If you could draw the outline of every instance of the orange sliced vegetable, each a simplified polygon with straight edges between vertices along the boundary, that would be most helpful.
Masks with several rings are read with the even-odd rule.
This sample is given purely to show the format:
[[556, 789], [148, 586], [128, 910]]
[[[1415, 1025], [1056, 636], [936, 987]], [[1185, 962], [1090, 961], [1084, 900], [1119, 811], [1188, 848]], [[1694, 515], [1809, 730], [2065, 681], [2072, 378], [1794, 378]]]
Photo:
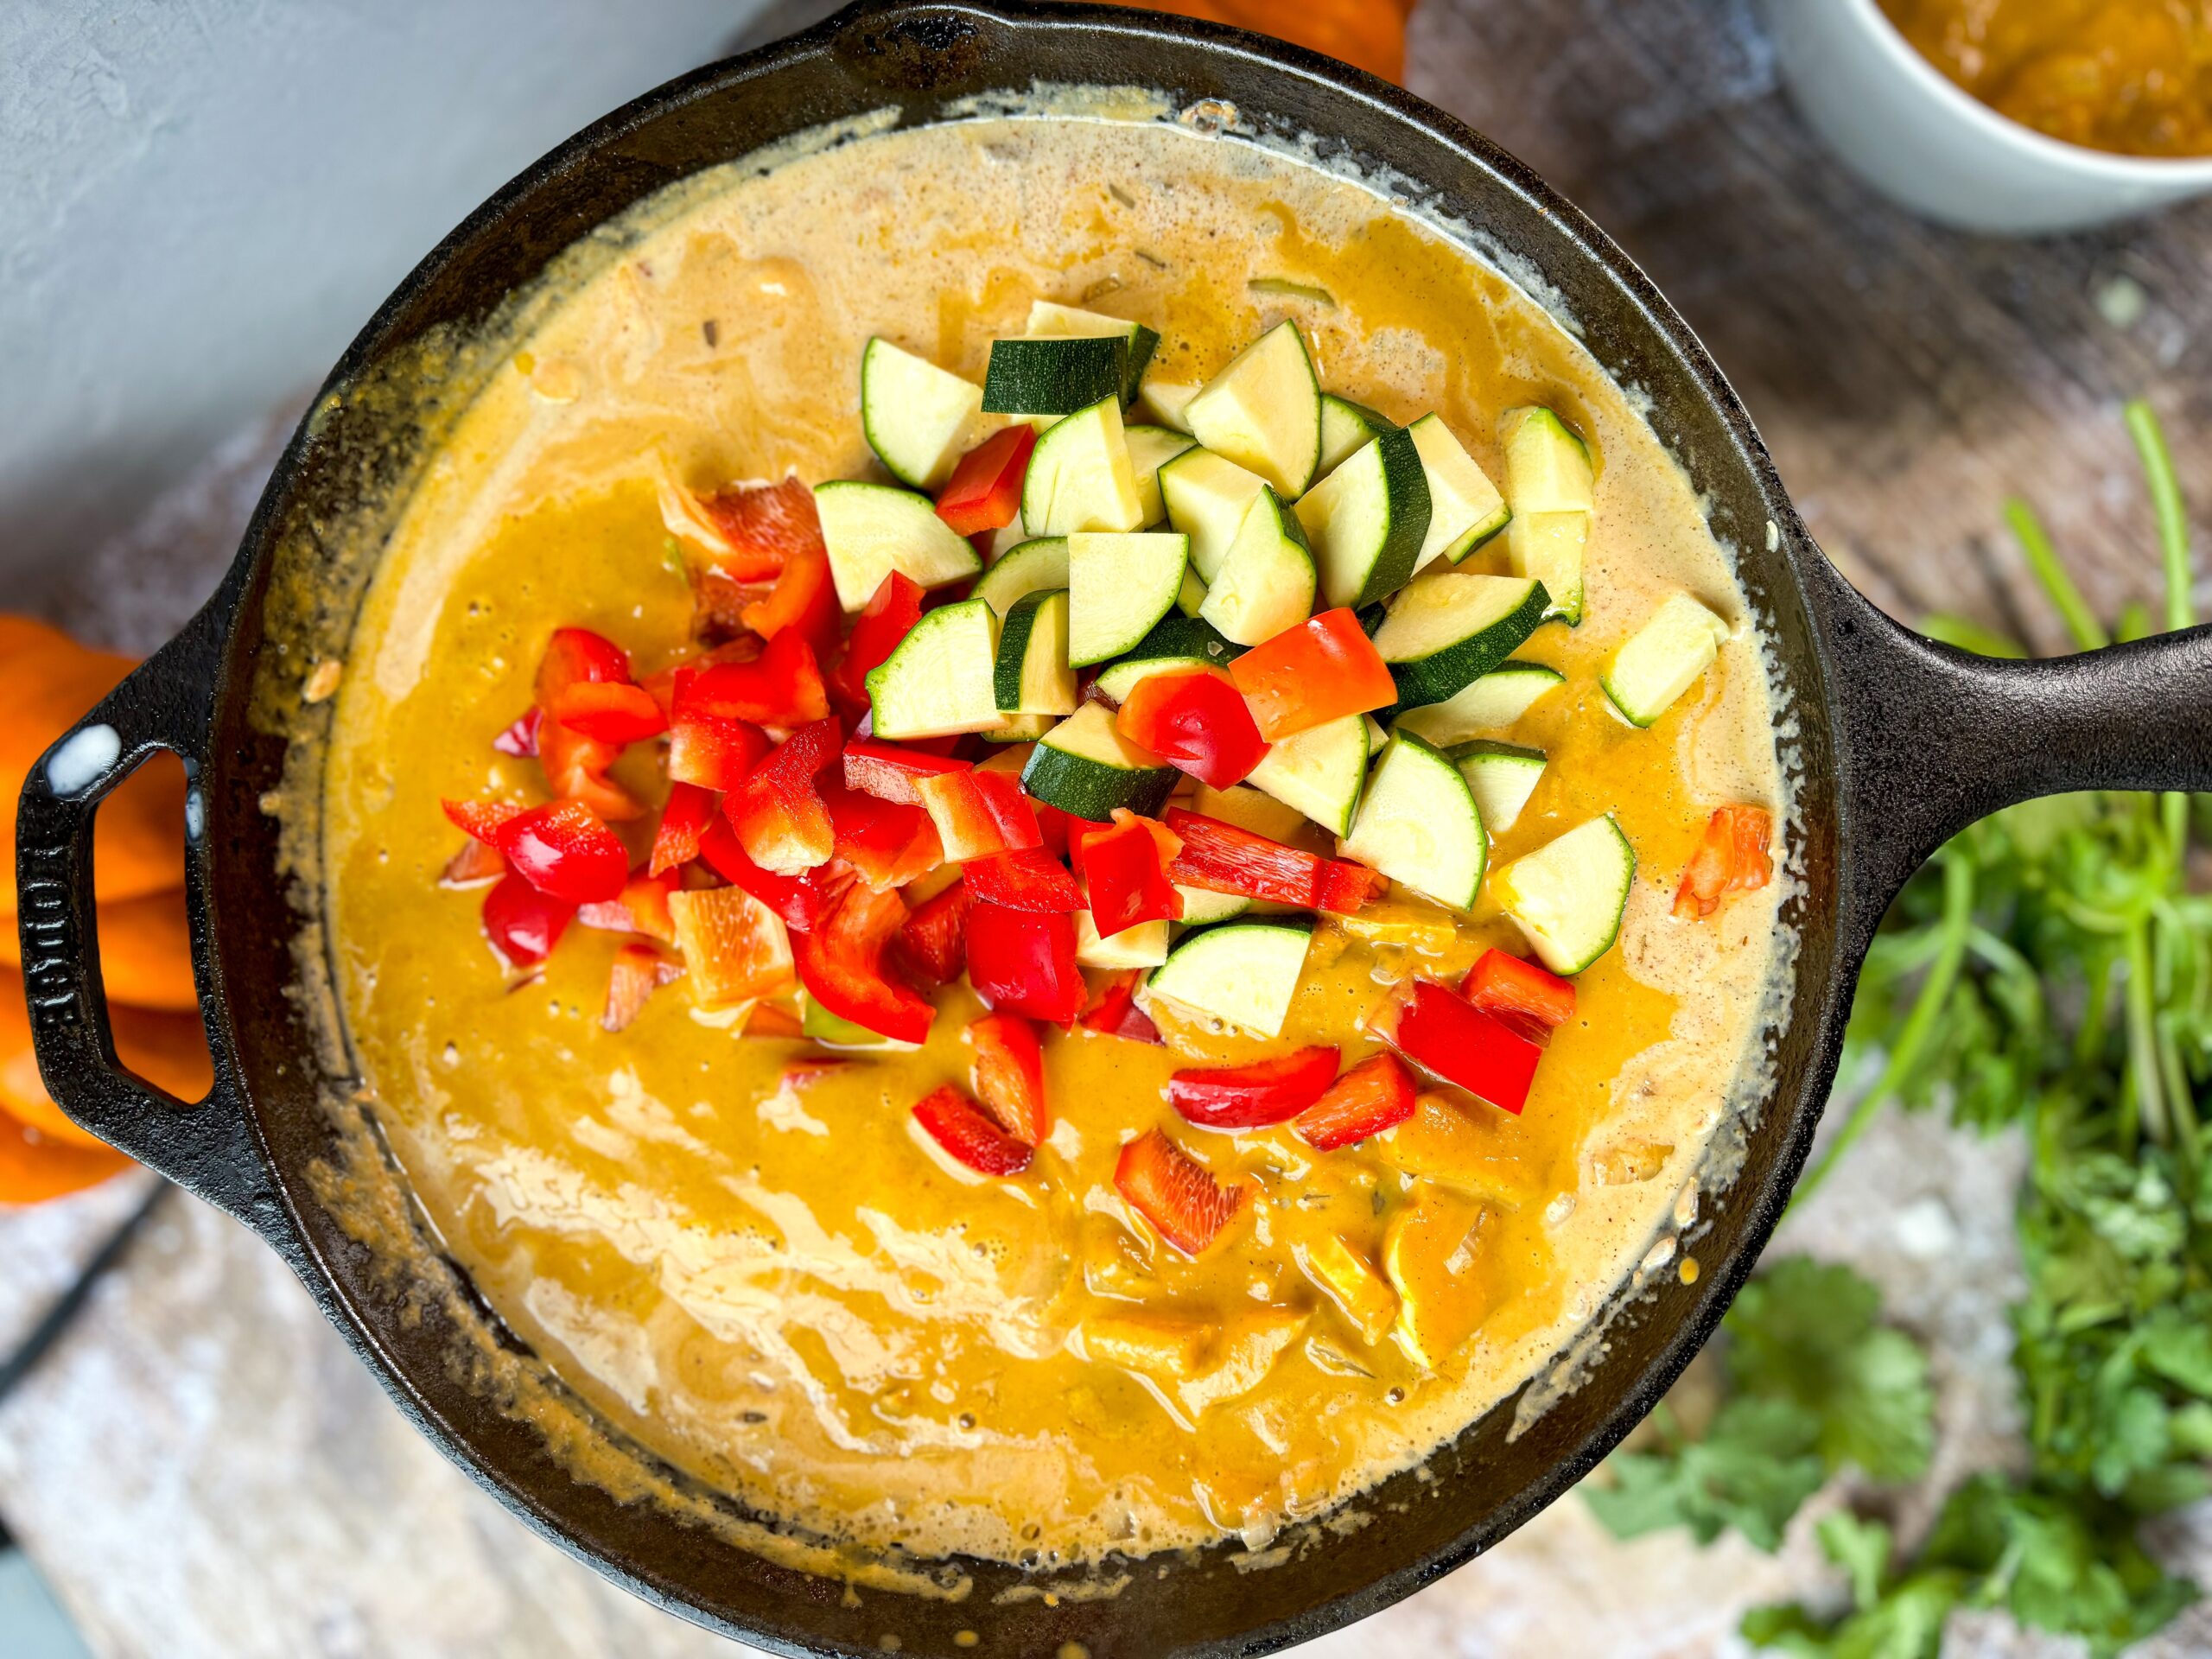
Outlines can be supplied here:
[[1763, 888], [1771, 879], [1771, 817], [1764, 809], [1741, 804], [1719, 807], [1711, 815], [1703, 839], [1684, 874], [1675, 899], [1672, 914], [1680, 918], [1703, 918], [1717, 911], [1729, 894]]
[[700, 1006], [709, 1009], [728, 1007], [781, 991], [790, 985], [795, 973], [791, 944], [784, 922], [766, 905], [739, 887], [674, 893], [668, 900], [677, 940]]

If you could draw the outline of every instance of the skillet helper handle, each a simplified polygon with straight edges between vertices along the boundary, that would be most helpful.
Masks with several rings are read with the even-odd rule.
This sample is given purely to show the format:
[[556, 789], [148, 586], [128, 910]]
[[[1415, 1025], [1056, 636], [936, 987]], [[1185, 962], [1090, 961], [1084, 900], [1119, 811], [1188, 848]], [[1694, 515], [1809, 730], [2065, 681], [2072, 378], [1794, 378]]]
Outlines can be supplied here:
[[[207, 761], [213, 707], [222, 658], [219, 618], [212, 606], [177, 638], [136, 670], [53, 745], [29, 772], [16, 822], [18, 921], [25, 990], [41, 1077], [54, 1102], [76, 1123], [194, 1193], [262, 1230], [276, 1214], [277, 1200], [248, 1114], [235, 1054], [207, 1017], [213, 975], [206, 877]], [[182, 1103], [124, 1069], [115, 1050], [101, 975], [94, 895], [93, 832], [95, 810], [142, 762], [163, 751], [177, 755], [186, 768], [185, 876], [194, 969], [214, 1063], [213, 1090], [197, 1105]]]

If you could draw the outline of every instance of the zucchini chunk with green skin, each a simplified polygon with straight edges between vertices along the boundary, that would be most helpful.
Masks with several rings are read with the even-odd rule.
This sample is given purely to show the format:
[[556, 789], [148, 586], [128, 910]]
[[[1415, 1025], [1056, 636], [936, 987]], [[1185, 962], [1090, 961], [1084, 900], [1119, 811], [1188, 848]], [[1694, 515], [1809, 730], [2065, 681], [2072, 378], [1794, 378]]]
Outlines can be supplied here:
[[1504, 527], [1512, 515], [1503, 494], [1436, 414], [1431, 414], [1413, 423], [1408, 429], [1421, 456], [1431, 502], [1431, 522], [1415, 564], [1416, 572], [1440, 558], [1455, 563]]
[[1124, 701], [1138, 682], [1154, 673], [1205, 668], [1224, 668], [1241, 651], [1202, 619], [1171, 614], [1149, 631], [1135, 648], [1108, 664], [1097, 677], [1097, 690], [1117, 704]]
[[1143, 816], [1156, 815], [1181, 776], [1173, 767], [1122, 739], [1105, 705], [1088, 701], [1039, 738], [1022, 772], [1022, 786], [1033, 798], [1091, 822], [1108, 822], [1117, 806]]
[[1076, 531], [1128, 531], [1141, 527], [1143, 512], [1117, 397], [1109, 395], [1055, 423], [1039, 435], [1025, 474], [1022, 509], [1023, 526], [1031, 537], [1062, 536]]
[[802, 1035], [832, 1049], [859, 1049], [887, 1052], [917, 1052], [921, 1045], [887, 1037], [834, 1013], [802, 993]]
[[1166, 428], [1188, 434], [1187, 405], [1202, 388], [1199, 383], [1168, 380], [1154, 376], [1143, 380], [1132, 410]]
[[1547, 968], [1561, 976], [1580, 972], [1599, 959], [1617, 940], [1637, 868], [1636, 854], [1616, 822], [1609, 816], [1590, 820], [1526, 855], [1502, 866], [1492, 878], [1492, 894], [1518, 925]]
[[1018, 601], [1031, 593], [1068, 586], [1068, 559], [1066, 537], [1038, 537], [1021, 542], [1004, 551], [976, 582], [970, 597], [985, 600], [1002, 620]]
[[993, 341], [982, 408], [988, 413], [1024, 415], [1067, 415], [1108, 397], [1121, 404], [1128, 377], [1128, 341], [1125, 336], [1051, 339], [1001, 339]]
[[933, 492], [945, 483], [968, 446], [967, 439], [984, 397], [981, 388], [877, 336], [863, 348], [861, 372], [861, 401], [863, 432], [870, 447], [891, 474], [913, 488]]
[[1075, 912], [1077, 936], [1077, 962], [1082, 965], [1111, 970], [1154, 968], [1165, 963], [1169, 947], [1170, 925], [1165, 918], [1140, 923], [1109, 936], [1100, 936], [1091, 912], [1087, 909]]
[[1259, 476], [1201, 447], [1194, 447], [1160, 466], [1158, 474], [1164, 509], [1173, 527], [1191, 537], [1192, 567], [1207, 585], [1216, 578], [1252, 501], [1267, 485]]
[[1301, 915], [1248, 918], [1193, 930], [1184, 935], [1147, 983], [1148, 996], [1163, 998], [1243, 1030], [1270, 1037], [1279, 1035], [1298, 985], [1311, 939], [1312, 918]]
[[1225, 791], [1197, 783], [1189, 803], [1192, 810], [1287, 844], [1296, 839], [1306, 826], [1306, 817], [1294, 809], [1246, 785], [1233, 785]]
[[1440, 747], [1447, 748], [1478, 736], [1510, 728], [1539, 698], [1564, 683], [1564, 675], [1541, 664], [1510, 660], [1482, 676], [1446, 702], [1408, 709], [1398, 716], [1395, 725]]
[[1110, 533], [1081, 532], [1069, 537], [1070, 657], [1076, 667], [1106, 662], [1135, 649], [1155, 626], [1173, 611], [1187, 565], [1188, 540], [1179, 532]]
[[1206, 585], [1194, 568], [1187, 567], [1178, 593], [1175, 607], [1185, 617], [1196, 620], [1202, 611], [1207, 591]]
[[1040, 738], [1055, 725], [1058, 717], [1048, 715], [1014, 715], [1003, 716], [1000, 723], [976, 734], [984, 742], [1014, 745], [1032, 743]]
[[864, 482], [839, 480], [817, 485], [813, 495], [840, 607], [848, 613], [862, 609], [887, 575], [895, 569], [926, 589], [972, 577], [982, 566], [975, 548], [938, 518], [930, 499], [907, 490]]
[[867, 676], [874, 735], [889, 741], [988, 731], [1001, 725], [1003, 718], [995, 698], [997, 620], [987, 602], [972, 599], [926, 612], [887, 658]]
[[1068, 594], [1065, 588], [1035, 591], [1017, 601], [1002, 622], [996, 660], [995, 690], [998, 708], [1003, 714], [1065, 716], [1077, 707], [1077, 679], [1068, 659]]
[[1412, 576], [1432, 518], [1429, 495], [1420, 453], [1408, 432], [1393, 429], [1380, 435], [1356, 452], [1296, 504], [1296, 511], [1315, 557], [1323, 599], [1328, 607], [1361, 607], [1376, 602], [1404, 586]]
[[1618, 651], [1600, 677], [1600, 683], [1615, 708], [1632, 724], [1648, 728], [1704, 673], [1729, 635], [1728, 624], [1690, 595], [1679, 593], [1672, 595]]
[[1321, 445], [1316, 476], [1317, 483], [1365, 444], [1389, 430], [1395, 429], [1395, 423], [1367, 406], [1331, 393], [1324, 393], [1321, 399]]
[[1482, 816], [1468, 783], [1448, 758], [1417, 737], [1401, 734], [1391, 739], [1370, 777], [1351, 833], [1343, 839], [1341, 853], [1440, 904], [1463, 911], [1473, 908], [1487, 862], [1487, 836]]
[[1498, 666], [1534, 632], [1548, 614], [1548, 597], [1541, 583], [1529, 579], [1440, 570], [1418, 578], [1393, 601], [1388, 613], [1373, 637], [1375, 646], [1389, 667], [1402, 708], [1443, 702]]
[[1196, 442], [1183, 434], [1164, 427], [1133, 424], [1125, 425], [1125, 437], [1137, 486], [1144, 527], [1161, 524], [1167, 517], [1157, 475], [1162, 465], [1194, 447]]
[[1363, 792], [1372, 749], [1365, 715], [1346, 715], [1274, 742], [1245, 781], [1338, 836], [1349, 833]]
[[1320, 447], [1320, 389], [1304, 340], [1295, 324], [1287, 320], [1244, 348], [1190, 401], [1184, 412], [1191, 431], [1201, 444], [1258, 475], [1286, 499], [1294, 499], [1307, 491], [1318, 467]]
[[1314, 564], [1299, 520], [1272, 490], [1265, 486], [1249, 506], [1245, 519], [1207, 594], [1199, 614], [1230, 640], [1246, 646], [1256, 645], [1306, 620], [1313, 612], [1317, 581]]
[[1182, 924], [1188, 927], [1202, 926], [1243, 916], [1251, 909], [1253, 902], [1249, 897], [1177, 885], [1177, 890], [1183, 900]]
[[1542, 750], [1491, 741], [1478, 741], [1456, 746], [1448, 754], [1465, 779], [1487, 828], [1494, 836], [1509, 832], [1525, 809], [1546, 768], [1547, 758]]
[[1585, 608], [1583, 565], [1594, 498], [1594, 480], [1586, 448], [1548, 408], [1522, 406], [1507, 410], [1501, 419], [1501, 442], [1505, 454], [1506, 498], [1513, 516], [1505, 531], [1508, 557], [1512, 573], [1543, 582], [1555, 609], [1572, 626], [1580, 625]]
[[1136, 397], [1142, 377], [1159, 343], [1160, 334], [1145, 325], [1056, 302], [1039, 300], [1033, 302], [1027, 322], [1026, 335], [1033, 339], [1119, 337], [1126, 342], [1127, 366], [1122, 398], [1126, 405]]

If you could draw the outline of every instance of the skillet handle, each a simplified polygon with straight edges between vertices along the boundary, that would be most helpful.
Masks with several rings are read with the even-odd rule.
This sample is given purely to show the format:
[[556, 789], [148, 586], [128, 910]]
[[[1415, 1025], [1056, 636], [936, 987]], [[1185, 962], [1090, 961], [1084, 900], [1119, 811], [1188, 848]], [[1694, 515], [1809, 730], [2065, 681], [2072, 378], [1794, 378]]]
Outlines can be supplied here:
[[[25, 988], [41, 1078], [56, 1103], [78, 1124], [267, 1236], [279, 1217], [278, 1201], [247, 1109], [237, 1058], [216, 998], [207, 875], [207, 765], [212, 713], [222, 658], [219, 606], [210, 606], [179, 636], [130, 674], [32, 766], [21, 795], [16, 830], [18, 923]], [[197, 983], [214, 1064], [214, 1086], [204, 1102], [188, 1105], [125, 1071], [118, 1058], [107, 1012], [98, 947], [92, 854], [95, 808], [140, 764], [161, 750], [177, 755], [187, 771], [186, 895]]]

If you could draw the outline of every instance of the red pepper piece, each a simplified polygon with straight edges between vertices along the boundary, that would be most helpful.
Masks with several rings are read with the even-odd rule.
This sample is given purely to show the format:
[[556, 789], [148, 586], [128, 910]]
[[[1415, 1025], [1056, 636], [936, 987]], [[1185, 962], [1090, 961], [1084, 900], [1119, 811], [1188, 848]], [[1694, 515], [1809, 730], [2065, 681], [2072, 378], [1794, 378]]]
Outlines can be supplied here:
[[693, 713], [787, 728], [818, 721], [830, 714], [827, 694], [812, 645], [796, 629], [777, 634], [752, 661], [717, 661], [686, 681], [679, 680], [673, 709], [677, 720]]
[[500, 753], [520, 758], [537, 758], [538, 754], [538, 738], [542, 711], [534, 706], [493, 739], [493, 747]]
[[1163, 1043], [1156, 1027], [1133, 999], [1142, 977], [1141, 970], [1130, 969], [1113, 976], [1102, 986], [1098, 1000], [1076, 1022], [1087, 1030], [1158, 1046]]
[[579, 682], [568, 686], [546, 712], [562, 725], [594, 741], [620, 747], [653, 737], [667, 728], [667, 716], [648, 690], [635, 684]]
[[914, 787], [936, 825], [948, 861], [963, 863], [970, 859], [1042, 846], [1043, 835], [1031, 804], [1013, 773], [969, 769], [917, 778]]
[[964, 933], [968, 976], [976, 993], [995, 1009], [1065, 1026], [1084, 1008], [1087, 993], [1076, 957], [1077, 931], [1071, 917], [1016, 910], [970, 899]]
[[701, 856], [714, 871], [767, 905], [794, 932], [812, 930], [855, 878], [849, 867], [832, 861], [793, 876], [767, 871], [752, 861], [727, 818], [718, 817], [701, 836]]
[[1069, 913], [1084, 908], [1084, 898], [1066, 868], [1040, 847], [985, 856], [969, 861], [963, 868], [963, 879], [972, 898], [1017, 910], [1046, 913]]
[[669, 896], [679, 888], [678, 873], [671, 871], [658, 874], [633, 871], [619, 896], [613, 899], [586, 904], [578, 907], [575, 918], [582, 925], [602, 931], [638, 933], [666, 943], [673, 943], [676, 937]]
[[1577, 998], [1573, 983], [1518, 957], [1491, 948], [1478, 958], [1461, 985], [1460, 993], [1473, 1007], [1516, 1024], [1540, 1045], [1548, 1042], [1551, 1030], [1573, 1017]]
[[960, 977], [965, 964], [964, 933], [969, 895], [963, 882], [958, 881], [912, 911], [901, 928], [897, 948], [899, 963], [925, 989], [933, 989]]
[[648, 868], [657, 877], [698, 857], [701, 837], [715, 814], [713, 791], [685, 781], [673, 782], [652, 847]]
[[629, 875], [628, 855], [621, 842], [588, 808], [575, 801], [563, 801], [526, 810], [507, 820], [498, 830], [497, 845], [516, 873], [541, 891], [573, 906], [615, 898], [621, 891]]
[[1051, 1130], [1040, 1041], [1032, 1023], [1014, 1014], [995, 1013], [972, 1022], [965, 1033], [975, 1052], [970, 1078], [976, 1096], [1007, 1133], [1030, 1147], [1040, 1145]]
[[836, 755], [842, 731], [835, 718], [824, 718], [796, 731], [768, 753], [738, 787], [724, 797], [723, 811], [751, 859], [764, 868], [782, 874], [796, 874], [825, 862], [835, 852], [835, 829], [816, 783], [817, 776]]
[[936, 1011], [929, 1001], [886, 976], [885, 959], [887, 948], [907, 917], [906, 905], [895, 892], [878, 893], [855, 881], [848, 887], [810, 932], [797, 934], [792, 942], [798, 973], [810, 995], [830, 1012], [892, 1039], [919, 1044], [926, 1039]]
[[1180, 918], [1182, 897], [1165, 874], [1160, 846], [1150, 823], [1121, 809], [1112, 827], [1086, 828], [1076, 834], [1073, 845], [1076, 864], [1082, 875], [1094, 924], [1101, 937], [1109, 937], [1145, 921]]
[[511, 969], [531, 967], [543, 960], [556, 945], [575, 912], [575, 906], [539, 891], [518, 874], [509, 874], [489, 889], [483, 904], [482, 924], [486, 935], [504, 965]]
[[502, 828], [527, 810], [512, 803], [470, 801], [444, 798], [440, 804], [449, 821], [475, 841], [496, 848]]
[[[567, 727], [549, 716], [540, 718], [536, 738], [537, 754], [550, 789], [559, 798], [579, 802], [607, 821], [621, 821], [642, 816], [645, 807], [606, 775], [622, 747]], [[541, 713], [558, 704], [572, 686], [582, 684], [627, 684], [632, 678], [626, 653], [599, 634], [583, 628], [557, 628], [550, 638], [537, 677], [537, 705]]]
[[1241, 1129], [1268, 1127], [1294, 1118], [1320, 1098], [1336, 1076], [1340, 1055], [1335, 1046], [1318, 1046], [1300, 1049], [1287, 1055], [1239, 1065], [1179, 1070], [1169, 1079], [1169, 1102], [1187, 1122], [1209, 1129]]
[[1006, 1132], [949, 1084], [927, 1095], [911, 1109], [915, 1122], [945, 1154], [963, 1166], [985, 1175], [1006, 1178], [1027, 1169], [1033, 1155], [1032, 1147]]
[[856, 737], [847, 742], [843, 757], [843, 781], [846, 786], [892, 802], [918, 806], [923, 804], [916, 787], [918, 779], [941, 773], [969, 770], [969, 763], [868, 737]]
[[1413, 1116], [1417, 1101], [1412, 1076], [1395, 1056], [1384, 1050], [1345, 1071], [1313, 1104], [1296, 1116], [1292, 1131], [1314, 1150], [1331, 1151], [1381, 1133]]
[[1069, 814], [1049, 803], [1032, 799], [1031, 803], [1039, 827], [1043, 848], [1056, 858], [1067, 858], [1071, 847], [1071, 826], [1078, 822]]
[[938, 868], [944, 861], [938, 838], [928, 815], [918, 807], [898, 804], [824, 779], [819, 791], [833, 826], [835, 855], [852, 865], [863, 881], [880, 891], [899, 887]]
[[855, 718], [870, 707], [865, 677], [882, 664], [919, 620], [924, 588], [901, 571], [889, 571], [856, 619], [838, 665], [830, 677], [830, 690]]
[[683, 965], [669, 960], [652, 945], [632, 944], [619, 948], [611, 969], [608, 997], [601, 1024], [610, 1033], [623, 1031], [633, 1021], [656, 988], [683, 976]]
[[1027, 422], [1019, 422], [994, 434], [963, 457], [937, 501], [937, 515], [959, 536], [969, 537], [1000, 529], [1011, 523], [1020, 508], [1026, 471], [1038, 434]]
[[1248, 1192], [1240, 1183], [1224, 1186], [1157, 1128], [1123, 1145], [1117, 1162], [1114, 1183], [1118, 1192], [1171, 1245], [1188, 1256], [1198, 1255], [1243, 1208]]
[[1497, 1016], [1477, 1008], [1447, 988], [1427, 981], [1417, 981], [1395, 1001], [1395, 1030], [1379, 1033], [1410, 1061], [1505, 1111], [1517, 1116], [1522, 1109], [1543, 1049], [1522, 1031]]
[[1677, 918], [1701, 918], [1713, 914], [1730, 893], [1761, 889], [1771, 880], [1771, 816], [1764, 809], [1746, 805], [1727, 805], [1716, 810], [1710, 817], [1703, 839], [1683, 874], [1672, 909]]
[[484, 885], [508, 873], [505, 859], [494, 847], [478, 840], [468, 840], [449, 861], [440, 876], [440, 887], [458, 889]]
[[1231, 681], [1211, 669], [1147, 676], [1132, 689], [1116, 715], [1116, 728], [1129, 742], [1159, 755], [1211, 787], [1224, 790], [1245, 779], [1268, 751], [1243, 696]]
[[1378, 871], [1354, 861], [1324, 859], [1316, 895], [1316, 908], [1344, 915], [1356, 914], [1368, 904], [1380, 899], [1388, 890], [1389, 880]]
[[724, 575], [741, 584], [774, 580], [770, 592], [741, 606], [739, 618], [744, 626], [771, 640], [789, 630], [820, 645], [834, 639], [838, 612], [827, 555], [811, 490], [794, 476], [772, 486], [728, 490], [700, 499], [702, 510], [728, 544], [730, 552], [718, 563]]
[[756, 726], [740, 720], [727, 719], [695, 709], [679, 709], [673, 717], [667, 765], [671, 780], [719, 792], [736, 789], [770, 747], [768, 738]]
[[1339, 608], [1310, 618], [1244, 652], [1231, 662], [1228, 670], [1237, 689], [1243, 694], [1262, 736], [1272, 743], [1339, 718], [1391, 705], [1398, 696], [1388, 667], [1350, 609]]
[[1326, 858], [1278, 842], [1243, 828], [1183, 809], [1171, 807], [1166, 813], [1166, 829], [1181, 840], [1181, 849], [1166, 868], [1167, 877], [1176, 884], [1268, 899], [1294, 906], [1351, 913], [1381, 890], [1378, 874], [1361, 865]]

